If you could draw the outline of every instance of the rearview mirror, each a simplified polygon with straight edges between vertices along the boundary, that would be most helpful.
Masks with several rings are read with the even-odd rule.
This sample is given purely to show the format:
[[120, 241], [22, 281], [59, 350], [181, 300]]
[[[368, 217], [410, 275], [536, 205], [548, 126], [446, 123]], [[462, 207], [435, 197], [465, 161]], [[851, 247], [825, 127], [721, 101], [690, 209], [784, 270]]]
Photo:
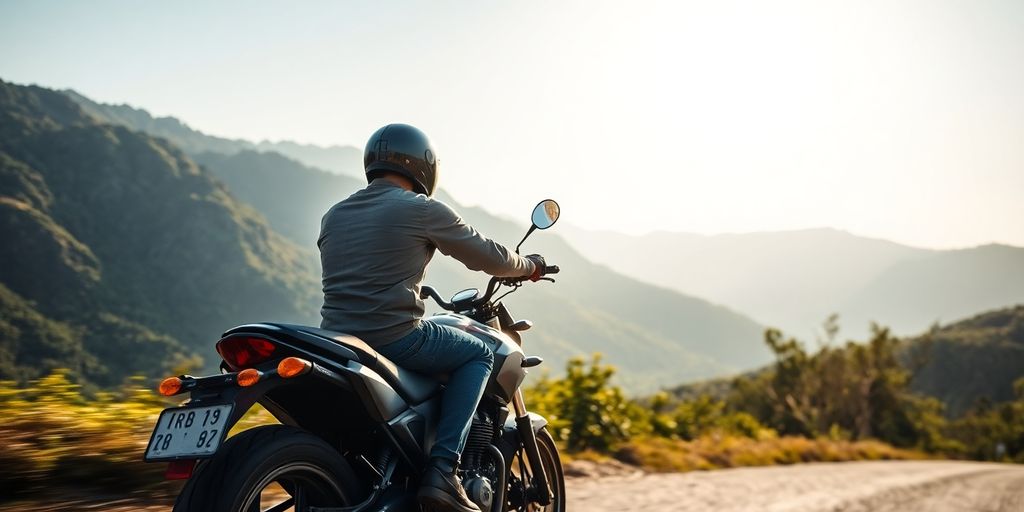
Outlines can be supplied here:
[[532, 213], [532, 222], [534, 227], [542, 230], [547, 229], [554, 225], [558, 219], [560, 214], [560, 209], [558, 204], [555, 200], [548, 199], [537, 204]]
[[547, 229], [554, 225], [558, 219], [560, 214], [560, 208], [557, 202], [550, 199], [546, 199], [537, 204], [532, 213], [532, 224], [526, 234], [516, 247], [515, 251], [518, 255], [522, 244], [531, 233], [537, 229]]

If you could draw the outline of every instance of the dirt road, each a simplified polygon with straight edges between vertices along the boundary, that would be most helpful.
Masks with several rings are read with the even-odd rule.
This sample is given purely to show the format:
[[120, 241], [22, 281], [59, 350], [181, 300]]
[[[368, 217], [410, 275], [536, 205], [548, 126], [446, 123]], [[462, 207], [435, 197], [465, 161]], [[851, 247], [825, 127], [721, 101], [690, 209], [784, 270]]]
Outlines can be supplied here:
[[[572, 478], [568, 480], [568, 512], [642, 511], [649, 512], [672, 511], [729, 512], [746, 511], [793, 512], [1024, 512], [1024, 466], [942, 461], [920, 462], [861, 462], [748, 468], [672, 474]], [[72, 510], [112, 512], [169, 512], [169, 505], [154, 505], [151, 500], [123, 496], [118, 498], [42, 503], [0, 505], [2, 512], [54, 512]]]
[[800, 512], [822, 511], [835, 512], [952, 512], [956, 511], [1015, 512], [1024, 511], [1024, 466], [944, 461], [913, 461], [909, 462], [865, 462], [808, 464], [759, 468], [747, 468], [678, 474], [644, 475], [572, 479], [568, 481], [569, 511], [709, 511], [722, 512], [745, 511]]

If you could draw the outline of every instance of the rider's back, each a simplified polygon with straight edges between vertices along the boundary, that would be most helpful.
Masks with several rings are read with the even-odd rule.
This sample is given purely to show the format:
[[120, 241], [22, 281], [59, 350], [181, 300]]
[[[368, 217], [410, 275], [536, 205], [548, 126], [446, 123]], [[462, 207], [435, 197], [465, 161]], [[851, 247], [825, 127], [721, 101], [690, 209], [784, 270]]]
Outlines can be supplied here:
[[517, 276], [529, 273], [530, 269], [523, 260], [466, 225], [450, 207], [425, 195], [406, 190], [387, 180], [378, 179], [330, 209], [323, 217], [319, 242], [323, 272], [324, 305], [321, 312], [323, 328], [352, 334], [372, 345], [385, 344], [403, 337], [415, 328], [425, 311], [419, 296], [420, 283], [435, 248], [462, 261], [468, 268], [502, 276]]

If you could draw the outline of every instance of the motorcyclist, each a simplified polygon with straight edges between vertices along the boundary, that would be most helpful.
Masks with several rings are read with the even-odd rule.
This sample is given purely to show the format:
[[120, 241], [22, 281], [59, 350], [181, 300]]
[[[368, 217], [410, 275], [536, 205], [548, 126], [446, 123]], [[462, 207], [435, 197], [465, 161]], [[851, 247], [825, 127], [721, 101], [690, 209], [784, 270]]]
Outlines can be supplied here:
[[479, 508], [466, 496], [456, 472], [474, 414], [493, 365], [493, 354], [479, 339], [463, 331], [421, 320], [425, 309], [419, 293], [425, 269], [435, 250], [457, 259], [471, 269], [495, 276], [539, 278], [545, 263], [539, 255], [522, 257], [477, 232], [446, 204], [431, 197], [436, 187], [438, 163], [437, 155], [424, 133], [408, 124], [388, 124], [369, 137], [363, 156], [368, 186], [333, 206], [323, 217], [318, 245], [322, 257], [324, 300], [321, 327], [357, 336], [398, 365], [430, 375], [450, 374], [441, 402], [440, 420], [430, 462], [418, 492], [419, 502], [435, 510], [479, 512]]

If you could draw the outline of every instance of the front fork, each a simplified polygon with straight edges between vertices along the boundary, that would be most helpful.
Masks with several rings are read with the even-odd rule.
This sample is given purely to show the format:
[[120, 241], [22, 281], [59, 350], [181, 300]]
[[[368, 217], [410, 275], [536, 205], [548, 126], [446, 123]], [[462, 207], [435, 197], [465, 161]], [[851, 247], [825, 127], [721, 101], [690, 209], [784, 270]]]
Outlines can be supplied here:
[[516, 425], [533, 477], [533, 481], [528, 483], [536, 492], [535, 500], [531, 500], [543, 506], [549, 505], [551, 501], [551, 496], [545, 471], [538, 448], [536, 436], [531, 419], [526, 408], [521, 389], [517, 389], [512, 401], [516, 418]]

